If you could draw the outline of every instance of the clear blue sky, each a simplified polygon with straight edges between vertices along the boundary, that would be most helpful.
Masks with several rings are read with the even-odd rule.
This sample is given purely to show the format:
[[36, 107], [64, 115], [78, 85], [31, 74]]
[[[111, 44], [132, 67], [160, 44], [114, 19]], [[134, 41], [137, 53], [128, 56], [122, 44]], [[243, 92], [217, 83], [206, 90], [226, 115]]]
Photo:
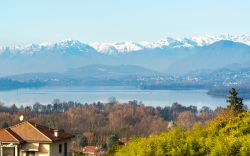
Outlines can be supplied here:
[[52, 42], [70, 38], [79, 40], [87, 43], [96, 41], [101, 42], [123, 41], [127, 40], [138, 41], [146, 40], [153, 41], [168, 36], [174, 37], [211, 35], [230, 34], [234, 35], [241, 34], [250, 34], [250, 0], [0, 0], [0, 45], [8, 45], [34, 43], [47, 41]]

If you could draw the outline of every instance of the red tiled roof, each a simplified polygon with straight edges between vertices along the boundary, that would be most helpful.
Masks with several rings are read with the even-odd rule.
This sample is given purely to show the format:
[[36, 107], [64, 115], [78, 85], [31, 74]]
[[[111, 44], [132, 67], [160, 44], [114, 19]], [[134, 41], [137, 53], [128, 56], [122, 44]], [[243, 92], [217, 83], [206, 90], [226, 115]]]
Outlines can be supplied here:
[[24, 140], [10, 129], [10, 128], [5, 129], [14, 137], [20, 142], [23, 142]]
[[12, 126], [7, 129], [0, 130], [0, 141], [4, 140], [8, 140], [11, 142], [19, 141], [19, 142], [23, 141], [28, 142], [52, 142], [69, 139], [75, 136], [72, 135], [64, 132], [57, 132], [59, 133], [58, 137], [55, 137], [54, 134], [54, 129], [49, 128], [32, 122], [26, 121], [24, 122], [23, 122], [14, 126]]
[[96, 146], [85, 146], [84, 148], [83, 146], [83, 151], [86, 152], [97, 152], [100, 148]]
[[60, 131], [57, 133], [59, 134], [58, 137], [55, 137], [54, 134], [54, 129], [50, 128], [37, 124], [30, 122], [29, 123], [31, 124], [35, 127], [41, 132], [45, 135], [51, 140], [54, 142], [55, 141], [63, 140], [68, 139], [74, 137], [74, 136], [68, 133], [67, 133]]
[[21, 142], [22, 140], [21, 138], [14, 133], [9, 129], [4, 129], [0, 130], [0, 142]]

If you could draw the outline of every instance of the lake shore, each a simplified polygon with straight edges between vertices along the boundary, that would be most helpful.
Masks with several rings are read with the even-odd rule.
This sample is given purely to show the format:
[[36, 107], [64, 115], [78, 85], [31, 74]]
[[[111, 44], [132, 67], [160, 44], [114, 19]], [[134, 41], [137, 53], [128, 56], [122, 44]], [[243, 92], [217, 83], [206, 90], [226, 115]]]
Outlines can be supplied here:
[[[140, 101], [147, 106], [155, 106], [153, 107], [162, 106], [169, 106], [173, 104], [171, 103], [178, 102], [186, 106], [193, 105], [198, 107], [207, 106], [214, 108], [221, 106], [226, 106], [226, 98], [216, 97], [211, 96], [207, 94], [208, 90], [143, 90], [136, 88], [131, 87], [109, 86], [103, 87], [46, 87], [35, 89], [22, 89], [7, 91], [0, 91], [0, 101], [5, 103], [7, 105], [15, 104], [18, 105], [31, 105], [37, 102], [44, 104], [50, 103], [55, 99], [59, 99], [62, 101], [76, 101], [84, 103], [91, 103], [99, 101], [106, 102], [110, 97], [114, 97], [121, 102], [125, 102], [135, 100]], [[249, 105], [249, 100], [245, 100], [245, 104]]]

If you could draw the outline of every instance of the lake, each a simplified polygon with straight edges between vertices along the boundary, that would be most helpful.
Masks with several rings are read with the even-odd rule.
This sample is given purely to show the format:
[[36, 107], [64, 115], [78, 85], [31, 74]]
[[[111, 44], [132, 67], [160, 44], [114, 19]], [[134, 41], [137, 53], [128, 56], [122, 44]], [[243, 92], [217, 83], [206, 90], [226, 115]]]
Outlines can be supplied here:
[[[46, 88], [34, 89], [23, 89], [8, 91], [0, 91], [0, 101], [5, 103], [7, 105], [15, 104], [19, 106], [22, 105], [31, 105], [38, 102], [45, 104], [51, 103], [55, 99], [59, 99], [62, 101], [75, 101], [83, 103], [89, 103], [98, 101], [107, 102], [110, 97], [114, 97], [121, 102], [125, 102], [135, 100], [143, 102], [146, 106], [169, 106], [173, 104], [171, 103], [177, 102], [183, 105], [189, 106], [190, 105], [194, 105], [199, 108], [203, 106], [208, 106], [211, 108], [215, 108], [219, 106], [226, 106], [226, 98], [219, 98], [210, 96], [206, 94], [207, 90], [141, 90], [136, 88], [124, 87], [66, 87], [47, 87]], [[250, 106], [250, 101], [247, 100], [243, 102], [249, 106]]]

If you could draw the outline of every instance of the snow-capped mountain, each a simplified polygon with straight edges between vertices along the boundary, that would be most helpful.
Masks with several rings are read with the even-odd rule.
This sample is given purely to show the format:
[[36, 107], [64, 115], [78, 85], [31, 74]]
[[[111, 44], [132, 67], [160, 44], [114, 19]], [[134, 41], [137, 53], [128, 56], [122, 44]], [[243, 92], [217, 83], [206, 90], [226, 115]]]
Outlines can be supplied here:
[[228, 35], [222, 35], [218, 36], [213, 36], [195, 37], [175, 38], [168, 37], [157, 41], [156, 42], [152, 42], [144, 41], [137, 43], [129, 41], [130, 42], [114, 43], [95, 43], [90, 45], [99, 52], [107, 53], [122, 52], [129, 52], [138, 51], [146, 49], [165, 48], [189, 48], [206, 46], [222, 40], [226, 40], [236, 42], [243, 43], [247, 45], [250, 45], [250, 35], [242, 35], [238, 36]]
[[69, 50], [81, 52], [87, 52], [95, 50], [95, 51], [107, 54], [124, 53], [131, 52], [140, 51], [148, 49], [154, 49], [161, 48], [159, 49], [168, 48], [190, 48], [207, 46], [222, 40], [226, 40], [236, 42], [243, 43], [250, 46], [250, 35], [241, 35], [237, 36], [229, 35], [221, 35], [219, 36], [213, 36], [191, 37], [177, 38], [169, 37], [153, 42], [146, 41], [138, 42], [138, 43], [130, 41], [114, 43], [91, 43], [89, 44], [83, 43], [77, 40], [65, 40], [55, 43], [51, 43], [31, 44], [23, 46], [0, 47], [0, 53], [3, 52], [13, 53], [32, 54], [41, 51], [51, 51], [55, 52], [57, 51], [64, 52]]
[[7, 52], [5, 53], [18, 54], [18, 53], [25, 54], [34, 54], [37, 52], [57, 52], [64, 53], [69, 51], [72, 52], [76, 51], [79, 52], [85, 52], [96, 51], [92, 47], [87, 44], [81, 42], [77, 40], [73, 40], [69, 39], [71, 40], [63, 40], [56, 43], [46, 43], [34, 44], [30, 44], [23, 46], [17, 45], [19, 46], [1, 47], [0, 48], [0, 53], [3, 52], [1, 53]]
[[66, 40], [55, 43], [32, 44], [24, 46], [2, 47], [0, 51], [0, 75], [8, 75], [21, 73], [38, 72], [62, 72], [72, 68], [77, 68], [93, 64], [114, 65], [135, 65], [151, 69], [162, 72], [167, 72], [180, 73], [189, 72], [195, 70], [212, 69], [216, 69], [236, 63], [238, 64], [242, 64], [250, 62], [250, 36], [245, 35], [237, 36], [223, 35], [225, 36], [214, 36], [182, 38], [167, 38], [154, 42], [143, 42], [137, 43], [129, 41], [130, 42], [112, 43], [99, 43], [89, 44], [83, 43], [77, 40]]
[[107, 53], [111, 54], [115, 52], [127, 52], [138, 51], [142, 50], [146, 48], [145, 46], [139, 43], [137, 43], [130, 41], [125, 41], [127, 42], [113, 43], [96, 43], [90, 44], [91, 46], [99, 52]]

